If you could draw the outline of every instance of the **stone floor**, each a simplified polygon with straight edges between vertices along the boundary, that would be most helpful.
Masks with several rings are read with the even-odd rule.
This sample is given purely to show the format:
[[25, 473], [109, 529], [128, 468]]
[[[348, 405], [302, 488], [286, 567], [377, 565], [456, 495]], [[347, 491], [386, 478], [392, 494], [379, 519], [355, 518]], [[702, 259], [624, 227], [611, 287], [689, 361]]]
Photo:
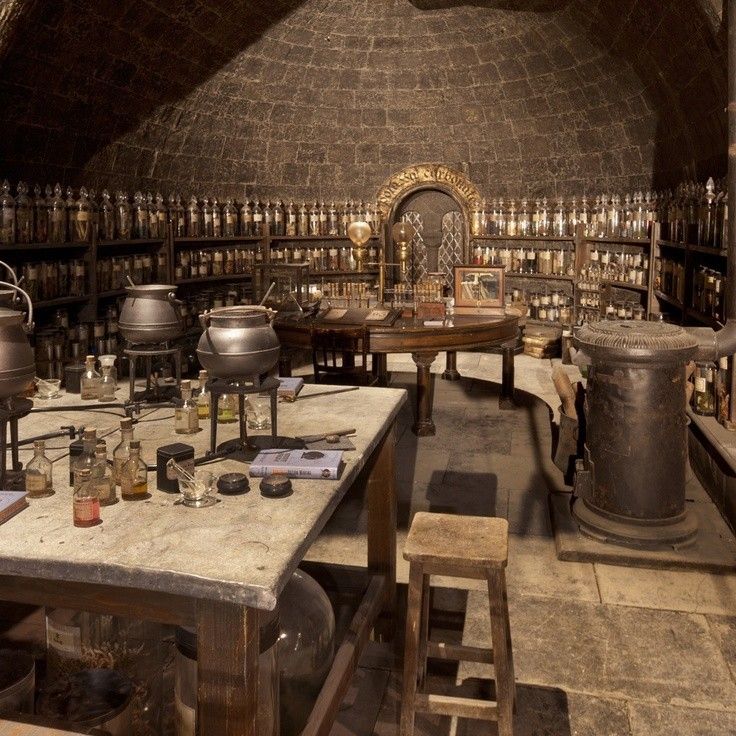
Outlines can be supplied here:
[[[552, 427], [557, 401], [550, 378], [552, 363], [518, 356], [516, 376], [521, 406], [514, 412], [500, 412], [496, 404], [501, 358], [487, 353], [459, 354], [458, 366], [465, 378], [457, 384], [436, 380], [435, 406], [436, 436], [418, 439], [410, 433], [410, 408], [402, 415], [398, 449], [399, 526], [398, 580], [405, 584], [409, 573], [400, 553], [410, 519], [417, 510], [504, 516], [510, 523], [508, 582], [513, 645], [518, 686], [517, 736], [718, 736], [736, 733], [736, 575], [713, 575], [694, 572], [669, 572], [557, 561], [546, 499], [549, 491], [562, 487], [561, 475], [551, 462]], [[332, 736], [396, 735], [400, 700], [400, 662], [386, 646], [374, 645], [352, 687]], [[486, 600], [482, 588], [471, 581], [441, 580], [434, 620], [453, 637], [451, 622], [457, 620], [454, 636], [472, 644], [490, 643]], [[310, 553], [310, 557], [359, 564], [365, 562], [365, 517], [359, 499], [348, 498]], [[495, 733], [494, 725], [421, 716], [416, 723], [418, 735]], [[478, 666], [461, 665], [460, 669], [433, 671], [432, 684], [442, 692], [458, 681], [472, 691], [483, 692]], [[394, 383], [412, 390], [414, 366], [408, 356], [390, 362]], [[704, 491], [691, 475], [687, 495], [692, 502], [705, 502]], [[433, 368], [439, 372], [444, 356], [440, 355]]]

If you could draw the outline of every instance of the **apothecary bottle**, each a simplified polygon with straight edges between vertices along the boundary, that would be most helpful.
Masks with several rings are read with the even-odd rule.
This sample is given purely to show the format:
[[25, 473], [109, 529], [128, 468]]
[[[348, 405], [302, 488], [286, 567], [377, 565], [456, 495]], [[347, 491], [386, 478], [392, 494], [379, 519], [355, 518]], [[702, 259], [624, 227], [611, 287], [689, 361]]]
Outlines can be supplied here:
[[253, 209], [250, 201], [246, 200], [242, 206], [240, 211], [241, 227], [241, 235], [250, 237], [254, 235], [253, 220]]
[[117, 502], [116, 489], [111, 470], [108, 462], [106, 446], [101, 443], [97, 445], [95, 453], [95, 463], [92, 469], [91, 475], [92, 483], [98, 496], [99, 500], [101, 506], [108, 506]]
[[196, 196], [192, 195], [190, 199], [185, 212], [186, 224], [186, 237], [201, 237], [201, 211]]
[[223, 233], [224, 237], [233, 237], [237, 236], [238, 219], [237, 210], [233, 203], [232, 198], [228, 198], [222, 210], [223, 220]]
[[123, 467], [130, 457], [130, 443], [133, 439], [133, 422], [131, 418], [125, 418], [120, 420], [121, 438], [119, 444], [113, 449], [113, 480], [117, 485], [121, 485], [121, 475]]
[[34, 448], [34, 456], [27, 464], [24, 472], [25, 476], [25, 490], [30, 498], [41, 498], [53, 495], [52, 462], [45, 456], [45, 442], [42, 440], [37, 440], [33, 442]]
[[563, 237], [567, 235], [567, 219], [563, 199], [564, 198], [558, 196], [554, 214], [554, 218], [553, 235], [557, 237]]
[[148, 238], [149, 220], [148, 209], [143, 195], [140, 191], [136, 191], [133, 197], [133, 233], [132, 237], [136, 239], [144, 239]]
[[282, 200], [279, 199], [273, 207], [273, 234], [276, 236], [281, 236], [285, 235], [285, 209]]
[[2, 190], [0, 194], [0, 243], [7, 244], [15, 244], [15, 201], [10, 192], [10, 185], [8, 181], [4, 180], [2, 186]]
[[480, 202], [476, 201], [471, 212], [471, 234], [474, 236], [481, 236], [485, 234], [484, 229], [485, 214], [486, 204], [485, 199]]
[[127, 198], [127, 194], [122, 191], [118, 191], [116, 197], [116, 226], [117, 238], [125, 240], [130, 239], [132, 230], [131, 223], [131, 210]]
[[101, 523], [100, 512], [100, 501], [94, 486], [90, 468], [79, 468], [74, 474], [73, 507], [73, 522], [76, 527], [90, 527]]
[[206, 196], [203, 200], [202, 209], [202, 219], [203, 223], [202, 232], [202, 237], [214, 237], [214, 217], [213, 208], [208, 198]]
[[109, 366], [102, 366], [102, 375], [99, 384], [98, 400], [101, 402], [111, 402], [115, 400], [116, 382], [112, 374], [112, 368]]
[[121, 495], [124, 500], [139, 500], [148, 497], [147, 474], [147, 466], [140, 456], [140, 441], [136, 440], [130, 440], [130, 454], [128, 459], [121, 469]]
[[297, 236], [305, 236], [309, 235], [310, 221], [310, 212], [305, 202], [304, 201], [298, 209], [297, 226]]
[[296, 236], [298, 231], [298, 213], [297, 208], [293, 200], [290, 200], [285, 212], [285, 234], [288, 236]]
[[[96, 452], [97, 441], [97, 431], [95, 427], [88, 426], [84, 430], [82, 438], [82, 452], [74, 460], [71, 467], [72, 472], [72, 476], [80, 469], [85, 468], [91, 471], [94, 465]], [[75, 479], [72, 477], [72, 486]]]
[[199, 370], [198, 387], [194, 398], [197, 406], [197, 412], [199, 419], [206, 419], [210, 417], [210, 393], [207, 387], [208, 373], [206, 370]]
[[270, 236], [275, 235], [274, 226], [274, 209], [271, 201], [267, 200], [263, 207], [263, 234]]
[[327, 213], [327, 234], [331, 236], [338, 236], [340, 227], [339, 214], [335, 202], [331, 200]]
[[102, 198], [99, 207], [99, 237], [103, 240], [113, 240], [115, 237], [115, 220], [114, 207], [111, 201], [109, 192], [106, 189], [102, 191]]
[[256, 237], [262, 237], [266, 234], [265, 229], [263, 209], [262, 208], [258, 197], [254, 197], [252, 209], [252, 234]]
[[33, 213], [32, 203], [28, 195], [28, 188], [24, 181], [19, 181], [17, 185], [17, 194], [15, 202], [16, 230], [16, 242], [22, 244], [27, 244], [31, 242], [33, 237], [32, 217]]
[[234, 394], [222, 394], [219, 398], [217, 405], [217, 422], [223, 424], [232, 423], [236, 421], [238, 416], [238, 397]]
[[212, 201], [212, 227], [213, 237], [222, 237], [223, 232], [222, 208], [216, 196]]
[[[35, 185], [34, 190], [33, 213], [33, 224], [34, 228], [33, 235], [33, 241], [39, 243], [45, 243], [48, 239], [48, 197], [43, 197], [40, 185]], [[47, 193], [50, 193], [50, 187], [47, 186]]]
[[693, 399], [693, 411], [697, 414], [705, 416], [713, 416], [715, 412], [714, 377], [715, 365], [709, 362], [696, 362], [694, 378], [695, 389]]
[[86, 355], [85, 370], [81, 377], [80, 384], [81, 388], [81, 392], [80, 396], [82, 400], [97, 400], [99, 396], [101, 376], [97, 371], [95, 367], [96, 360], [94, 355]]
[[90, 242], [92, 238], [92, 208], [89, 200], [88, 193], [85, 187], [81, 187], [79, 198], [69, 212], [70, 221], [70, 239], [75, 242], [86, 243]]
[[197, 404], [192, 397], [191, 382], [188, 380], [181, 380], [181, 405], [176, 407], [175, 412], [175, 432], [178, 434], [192, 434], [199, 431], [198, 410]]

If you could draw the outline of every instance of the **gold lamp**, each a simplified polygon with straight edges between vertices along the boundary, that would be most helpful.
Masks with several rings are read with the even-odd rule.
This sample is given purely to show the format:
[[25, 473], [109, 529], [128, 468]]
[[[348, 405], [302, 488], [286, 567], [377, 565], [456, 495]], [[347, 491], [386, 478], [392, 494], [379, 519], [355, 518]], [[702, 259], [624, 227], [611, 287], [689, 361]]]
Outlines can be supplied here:
[[398, 221], [392, 227], [392, 239], [399, 247], [398, 259], [399, 263], [401, 280], [406, 280], [408, 271], [408, 259], [409, 251], [408, 246], [414, 235], [414, 228], [410, 223], [403, 221]]
[[349, 224], [347, 230], [347, 234], [355, 247], [355, 254], [357, 270], [361, 271], [364, 270], [365, 257], [366, 251], [364, 247], [372, 235], [372, 230], [370, 225], [364, 221], [356, 221]]

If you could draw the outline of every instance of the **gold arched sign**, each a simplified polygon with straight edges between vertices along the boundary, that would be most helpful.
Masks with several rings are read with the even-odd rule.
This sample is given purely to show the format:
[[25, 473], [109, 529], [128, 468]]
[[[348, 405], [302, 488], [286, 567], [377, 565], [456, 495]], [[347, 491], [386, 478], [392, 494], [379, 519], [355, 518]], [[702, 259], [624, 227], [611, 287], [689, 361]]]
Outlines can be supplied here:
[[384, 218], [388, 216], [396, 202], [401, 201], [409, 193], [415, 190], [426, 188], [437, 188], [445, 191], [450, 194], [469, 211], [475, 203], [480, 202], [481, 198], [479, 191], [466, 175], [442, 164], [419, 164], [408, 167], [403, 170], [392, 175], [378, 190], [377, 201], [379, 207]]

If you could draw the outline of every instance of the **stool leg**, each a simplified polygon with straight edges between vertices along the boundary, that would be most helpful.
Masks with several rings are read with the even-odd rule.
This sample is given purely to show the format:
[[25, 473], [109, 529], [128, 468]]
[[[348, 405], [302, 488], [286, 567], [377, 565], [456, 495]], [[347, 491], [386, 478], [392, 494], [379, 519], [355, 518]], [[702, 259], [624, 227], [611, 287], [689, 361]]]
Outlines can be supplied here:
[[496, 697], [498, 708], [498, 736], [513, 736], [513, 717], [515, 694], [515, 684], [507, 596], [504, 569], [488, 571], [488, 584], [495, 677]]
[[418, 656], [418, 665], [419, 669], [418, 676], [419, 689], [423, 689], [425, 684], [427, 669], [427, 654], [429, 634], [429, 617], [431, 597], [430, 579], [430, 575], [423, 575], [422, 588], [422, 607], [420, 633]]
[[134, 401], [134, 387], [136, 368], [136, 357], [131, 355], [129, 358], [129, 397], [130, 401]]
[[407, 607], [405, 644], [404, 645], [404, 667], [401, 716], [400, 723], [400, 736], [412, 736], [414, 728], [415, 708], [415, 699], [417, 688], [417, 673], [420, 619], [422, 604], [421, 598], [424, 574], [422, 565], [418, 563], [411, 563]]

